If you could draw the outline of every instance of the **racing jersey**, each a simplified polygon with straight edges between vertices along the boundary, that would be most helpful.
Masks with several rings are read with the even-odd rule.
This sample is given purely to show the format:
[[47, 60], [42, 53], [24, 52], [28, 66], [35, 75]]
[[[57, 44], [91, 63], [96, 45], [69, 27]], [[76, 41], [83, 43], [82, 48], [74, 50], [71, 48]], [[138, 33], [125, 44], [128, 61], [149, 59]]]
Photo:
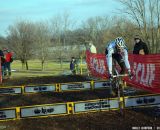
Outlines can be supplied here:
[[129, 72], [130, 70], [130, 65], [128, 59], [128, 51], [126, 45], [124, 48], [121, 52], [118, 52], [116, 48], [116, 44], [115, 41], [110, 42], [107, 46], [106, 49], [107, 54], [106, 55], [106, 59], [108, 67], [109, 74], [112, 74], [112, 54], [120, 54], [122, 57], [124, 61], [125, 65]]

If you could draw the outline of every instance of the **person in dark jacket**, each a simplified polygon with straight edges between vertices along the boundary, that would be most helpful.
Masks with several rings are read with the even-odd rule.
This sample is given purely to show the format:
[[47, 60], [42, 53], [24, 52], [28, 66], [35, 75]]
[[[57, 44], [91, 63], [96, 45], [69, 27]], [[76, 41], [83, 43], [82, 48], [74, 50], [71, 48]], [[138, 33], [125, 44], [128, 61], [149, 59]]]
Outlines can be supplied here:
[[76, 73], [76, 69], [77, 63], [74, 57], [72, 57], [70, 64], [70, 69], [73, 75], [77, 74]]
[[133, 54], [139, 54], [144, 55], [149, 54], [149, 52], [146, 42], [145, 44], [137, 34], [134, 39], [135, 41], [134, 49], [133, 50]]

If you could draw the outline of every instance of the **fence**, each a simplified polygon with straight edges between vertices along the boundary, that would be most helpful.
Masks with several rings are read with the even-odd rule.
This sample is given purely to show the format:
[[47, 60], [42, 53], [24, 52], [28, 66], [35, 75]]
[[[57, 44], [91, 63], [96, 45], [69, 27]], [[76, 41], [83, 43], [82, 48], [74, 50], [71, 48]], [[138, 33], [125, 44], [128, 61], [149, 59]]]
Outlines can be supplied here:
[[0, 58], [0, 83], [2, 83], [2, 71], [1, 60], [1, 56]]
[[0, 93], [1, 95], [8, 94], [14, 95], [17, 94], [30, 94], [46, 92], [61, 92], [78, 91], [90, 90], [99, 89], [109, 89], [110, 87], [110, 83], [107, 81], [88, 81], [84, 82], [80, 82], [64, 83], [49, 84], [37, 85], [27, 85], [23, 86], [7, 87], [0, 87]]
[[[0, 111], [0, 121], [4, 121], [21, 119], [32, 118], [40, 118], [45, 117], [60, 116], [65, 115], [78, 114], [92, 112], [108, 111], [115, 110], [119, 110], [119, 102], [118, 98], [108, 98], [106, 99], [100, 99], [83, 101], [71, 102], [62, 103], [48, 104], [39, 105], [25, 106], [19, 107], [5, 108], [1, 108]], [[140, 96], [135, 96], [125, 97], [121, 97], [122, 102], [123, 104], [122, 105], [124, 109], [129, 109], [133, 108], [146, 107], [160, 106], [160, 95], [142, 95]]]

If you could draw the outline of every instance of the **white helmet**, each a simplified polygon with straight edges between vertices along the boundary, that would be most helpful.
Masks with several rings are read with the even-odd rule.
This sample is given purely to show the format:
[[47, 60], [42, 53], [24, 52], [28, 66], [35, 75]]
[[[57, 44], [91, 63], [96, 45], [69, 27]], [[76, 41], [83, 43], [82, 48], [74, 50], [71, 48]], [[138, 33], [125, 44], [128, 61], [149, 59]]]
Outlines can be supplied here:
[[125, 43], [123, 38], [121, 37], [117, 37], [115, 40], [116, 46], [119, 48], [124, 48], [125, 47]]
[[93, 44], [93, 42], [91, 41], [89, 41], [89, 46], [92, 46]]

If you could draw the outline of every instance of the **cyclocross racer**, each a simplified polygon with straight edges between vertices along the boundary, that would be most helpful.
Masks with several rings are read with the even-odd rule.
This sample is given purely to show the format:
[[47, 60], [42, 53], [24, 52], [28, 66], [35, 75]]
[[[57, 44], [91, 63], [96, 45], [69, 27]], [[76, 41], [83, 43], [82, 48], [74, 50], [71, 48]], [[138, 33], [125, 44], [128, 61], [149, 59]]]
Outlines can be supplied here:
[[129, 76], [130, 77], [132, 76], [130, 66], [128, 59], [128, 51], [126, 46], [125, 43], [124, 39], [121, 37], [116, 38], [114, 41], [113, 41], [108, 44], [105, 51], [108, 68], [109, 74], [109, 79], [112, 79], [113, 78], [112, 67], [112, 58], [115, 59], [121, 68], [120, 74], [124, 74], [125, 73], [125, 69], [127, 68]]

